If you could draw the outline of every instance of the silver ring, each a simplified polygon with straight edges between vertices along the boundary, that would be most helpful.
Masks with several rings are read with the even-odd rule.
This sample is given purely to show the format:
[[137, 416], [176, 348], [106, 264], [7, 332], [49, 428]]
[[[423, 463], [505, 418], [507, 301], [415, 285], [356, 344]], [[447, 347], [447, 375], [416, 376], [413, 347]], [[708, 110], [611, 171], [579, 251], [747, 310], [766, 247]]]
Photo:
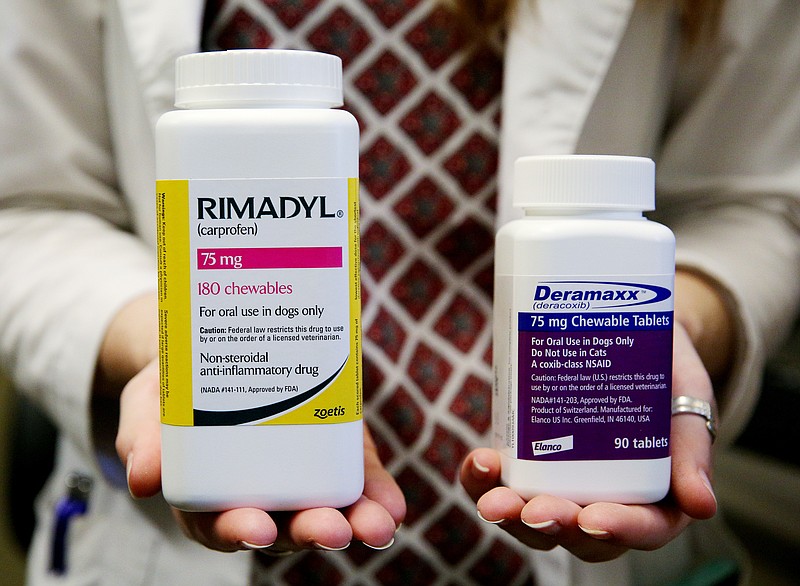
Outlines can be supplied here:
[[716, 421], [711, 403], [702, 399], [688, 396], [678, 396], [672, 398], [671, 415], [686, 414], [693, 414], [698, 415], [704, 418], [706, 422], [706, 426], [712, 438], [712, 443], [715, 441], [717, 433]]

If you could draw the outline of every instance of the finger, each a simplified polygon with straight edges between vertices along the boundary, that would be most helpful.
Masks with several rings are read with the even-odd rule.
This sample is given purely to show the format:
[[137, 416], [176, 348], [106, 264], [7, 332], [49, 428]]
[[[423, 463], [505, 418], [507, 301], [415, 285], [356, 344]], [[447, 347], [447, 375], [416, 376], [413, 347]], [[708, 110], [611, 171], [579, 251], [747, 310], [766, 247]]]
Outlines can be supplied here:
[[287, 531], [288, 542], [281, 537], [276, 544], [283, 549], [319, 549], [335, 551], [347, 548], [353, 538], [353, 530], [341, 511], [331, 508], [318, 508], [301, 511], [288, 516]]
[[120, 418], [116, 441], [116, 448], [118, 455], [126, 468], [129, 491], [136, 498], [150, 497], [158, 493], [161, 487], [160, 421], [159, 410], [160, 393], [157, 362], [153, 361], [127, 384], [120, 397]]
[[496, 487], [479, 498], [477, 505], [479, 517], [489, 523], [498, 525], [502, 529], [529, 547], [541, 550], [549, 550], [557, 545], [556, 541], [544, 532], [538, 531], [526, 525], [521, 519], [521, 514], [526, 504], [520, 496], [510, 489], [505, 487]]
[[521, 520], [528, 526], [552, 536], [558, 535], [565, 539], [567, 532], [578, 530], [577, 519], [582, 507], [571, 501], [550, 495], [540, 495], [530, 500], [521, 511]]
[[353, 537], [374, 549], [385, 549], [393, 544], [397, 525], [391, 514], [380, 504], [365, 497], [363, 497], [353, 505], [345, 510], [345, 517], [352, 527]]
[[652, 550], [661, 547], [673, 539], [686, 528], [690, 521], [689, 517], [683, 514], [677, 507], [664, 504], [654, 505], [637, 505], [631, 506], [609, 503], [597, 503], [588, 506], [582, 510], [578, 517], [578, 525], [586, 535], [596, 540], [623, 547], [644, 550]]
[[682, 511], [696, 519], [706, 519], [713, 516], [717, 509], [717, 502], [710, 479], [711, 463], [711, 437], [702, 417], [690, 414], [672, 416], [672, 475], [671, 484], [672, 496]]
[[[703, 417], [689, 413], [672, 416], [671, 448], [672, 462], [672, 495], [680, 508], [691, 517], [703, 519], [713, 516], [717, 508], [717, 504], [710, 480], [712, 467], [712, 439]], [[699, 398], [714, 403], [713, 387], [706, 371], [685, 330], [681, 326], [676, 326], [674, 343], [675, 365], [673, 372], [673, 396], [686, 395]]]
[[519, 495], [509, 488], [503, 487], [497, 487], [484, 494], [478, 499], [477, 506], [478, 515], [484, 520], [490, 523], [499, 524], [511, 520], [518, 520], [523, 509], [526, 503]]
[[477, 502], [486, 493], [500, 485], [500, 476], [501, 464], [498, 452], [487, 448], [479, 448], [471, 452], [466, 458], [462, 464], [460, 472], [460, 479], [462, 485], [473, 501]]
[[253, 508], [242, 508], [219, 513], [213, 512], [187, 512], [173, 509], [174, 515], [185, 534], [192, 539], [213, 550], [228, 552], [244, 549], [261, 549], [272, 545], [278, 540], [278, 530], [274, 521], [267, 512]]
[[521, 514], [521, 519], [525, 525], [531, 529], [550, 536], [557, 545], [563, 547], [582, 560], [590, 562], [598, 562], [607, 561], [618, 557], [627, 550], [626, 546], [602, 538], [597, 535], [591, 535], [580, 525], [579, 521], [584, 509], [572, 501], [549, 495], [542, 495], [534, 498], [526, 505]]
[[398, 484], [381, 463], [374, 441], [368, 429], [364, 425], [364, 443], [365, 477], [364, 496], [381, 506], [393, 519], [395, 531], [404, 520], [407, 509], [404, 495]]

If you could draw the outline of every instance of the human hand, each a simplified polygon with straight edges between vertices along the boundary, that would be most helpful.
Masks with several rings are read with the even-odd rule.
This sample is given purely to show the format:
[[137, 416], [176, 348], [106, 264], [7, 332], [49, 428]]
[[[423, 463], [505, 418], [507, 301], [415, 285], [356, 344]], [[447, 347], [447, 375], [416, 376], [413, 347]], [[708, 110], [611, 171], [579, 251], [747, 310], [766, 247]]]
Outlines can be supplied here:
[[[189, 512], [173, 509], [174, 515], [186, 535], [211, 549], [222, 551], [257, 549], [275, 553], [282, 553], [305, 549], [343, 550], [354, 538], [375, 549], [382, 549], [392, 544], [395, 531], [405, 516], [405, 500], [398, 486], [380, 462], [373, 440], [365, 426], [365, 486], [363, 494], [356, 503], [342, 510], [321, 508], [289, 513], [270, 513], [254, 508], [245, 508], [219, 512]], [[161, 486], [161, 470], [158, 363], [154, 359], [125, 386], [120, 399], [120, 420], [116, 444], [118, 454], [126, 468], [130, 494], [136, 498], [152, 497], [159, 493]]]
[[[717, 505], [710, 480], [712, 439], [702, 417], [681, 415], [673, 418], [671, 438], [672, 471], [670, 493], [662, 502], [646, 505], [625, 505], [601, 502], [582, 507], [571, 501], [549, 495], [539, 495], [527, 502], [509, 488], [500, 486], [500, 457], [496, 451], [486, 448], [476, 449], [468, 455], [461, 468], [461, 483], [477, 505], [479, 515], [488, 522], [496, 524], [523, 543], [534, 549], [548, 550], [560, 545], [582, 560], [596, 562], [614, 559], [629, 549], [654, 550], [666, 544], [682, 532], [693, 519], [706, 519], [714, 515]], [[674, 340], [673, 396], [688, 395], [713, 402], [713, 392], [709, 377], [684, 328], [676, 323]]]

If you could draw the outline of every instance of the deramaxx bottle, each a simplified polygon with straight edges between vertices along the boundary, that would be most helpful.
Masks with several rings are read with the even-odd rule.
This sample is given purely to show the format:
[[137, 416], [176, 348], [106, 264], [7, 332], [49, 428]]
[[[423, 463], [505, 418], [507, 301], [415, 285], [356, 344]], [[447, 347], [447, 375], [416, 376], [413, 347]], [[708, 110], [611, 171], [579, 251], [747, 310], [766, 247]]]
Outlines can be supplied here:
[[357, 501], [363, 488], [358, 201], [358, 126], [353, 116], [342, 109], [341, 61], [336, 56], [304, 51], [240, 50], [192, 54], [177, 59], [175, 110], [162, 116], [157, 124], [156, 147], [163, 494], [172, 505], [185, 510], [218, 510], [248, 506], [271, 510], [292, 510], [323, 506], [342, 507]]
[[496, 448], [502, 453], [502, 481], [525, 498], [550, 493], [583, 504], [605, 501], [633, 504], [655, 502], [667, 495], [670, 479], [670, 422], [675, 246], [671, 230], [644, 217], [642, 212], [654, 209], [654, 164], [649, 158], [576, 155], [524, 157], [516, 161], [513, 194], [514, 205], [525, 210], [524, 218], [507, 223], [497, 233], [495, 268], [493, 427]]

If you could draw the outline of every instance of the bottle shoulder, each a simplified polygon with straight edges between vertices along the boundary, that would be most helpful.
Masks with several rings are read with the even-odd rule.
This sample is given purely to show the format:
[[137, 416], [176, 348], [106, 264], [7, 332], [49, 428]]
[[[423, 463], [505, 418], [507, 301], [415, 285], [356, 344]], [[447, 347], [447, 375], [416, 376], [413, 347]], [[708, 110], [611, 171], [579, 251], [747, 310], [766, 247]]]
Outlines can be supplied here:
[[497, 233], [495, 253], [495, 267], [498, 274], [547, 274], [574, 275], [667, 273], [674, 271], [675, 239], [671, 231], [663, 225], [647, 220], [584, 220], [572, 218], [568, 220], [542, 221], [516, 220], [502, 227]]
[[663, 240], [668, 243], [674, 241], [674, 236], [671, 230], [663, 224], [640, 217], [633, 219], [616, 218], [606, 219], [589, 218], [580, 216], [558, 217], [545, 217], [527, 216], [523, 218], [511, 221], [499, 228], [497, 238], [516, 240], [531, 240], [542, 239], [546, 240], [563, 239], [595, 239], [599, 238]]
[[358, 131], [358, 124], [354, 116], [349, 111], [338, 109], [308, 108], [228, 108], [210, 109], [177, 109], [166, 112], [158, 120], [156, 126], [157, 131], [165, 131], [197, 128], [220, 129], [227, 127], [234, 128], [260, 126], [301, 128], [332, 127]]

